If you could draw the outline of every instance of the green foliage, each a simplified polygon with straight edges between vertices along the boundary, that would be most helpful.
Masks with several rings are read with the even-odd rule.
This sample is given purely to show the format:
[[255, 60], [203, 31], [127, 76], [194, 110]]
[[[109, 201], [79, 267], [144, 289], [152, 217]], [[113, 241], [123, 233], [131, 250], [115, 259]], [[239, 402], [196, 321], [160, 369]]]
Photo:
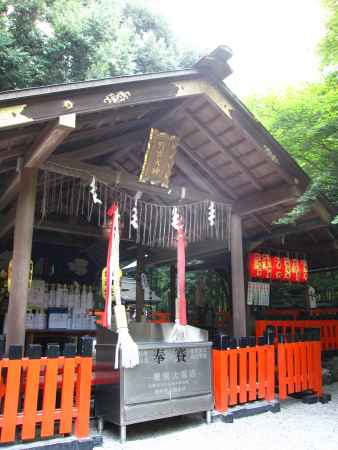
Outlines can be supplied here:
[[326, 25], [326, 33], [319, 47], [320, 57], [321, 55], [322, 63], [323, 67], [329, 72], [333, 71], [337, 72], [338, 58], [338, 0], [322, 0], [322, 4], [326, 7], [328, 14], [328, 19]]
[[[319, 47], [319, 51], [322, 63], [323, 75], [321, 82], [309, 84], [301, 88], [289, 88], [282, 95], [270, 94], [263, 97], [253, 96], [246, 101], [249, 106], [258, 118], [271, 133], [295, 159], [312, 180], [309, 188], [299, 200], [297, 206], [284, 217], [280, 219], [278, 223], [291, 223], [295, 221], [309, 210], [320, 192], [324, 193], [334, 205], [338, 208], [338, 187], [337, 183], [338, 173], [338, 75], [337, 67], [338, 61], [338, 0], [326, 0], [322, 2], [328, 9], [327, 31]], [[333, 221], [338, 224], [338, 216]]]
[[121, 75], [159, 71], [181, 68], [197, 59], [196, 53], [179, 47], [168, 25], [162, 17], [154, 14], [141, 3], [124, 0], [22, 0], [15, 2], [8, 0], [0, 0], [0, 90], [42, 85]]
[[[230, 302], [229, 295], [229, 291], [225, 281], [224, 277], [213, 271], [207, 271], [190, 271], [186, 272], [186, 295], [188, 306], [192, 308], [195, 304], [196, 294], [196, 288], [198, 279], [202, 277], [204, 281], [205, 291], [204, 289], [205, 299], [205, 303], [216, 309], [219, 307], [223, 308], [225, 306], [229, 307]], [[155, 291], [158, 296], [162, 299], [159, 309], [165, 311], [169, 311], [170, 285], [170, 271], [169, 267], [159, 267], [152, 269], [148, 269], [147, 274], [151, 289]]]

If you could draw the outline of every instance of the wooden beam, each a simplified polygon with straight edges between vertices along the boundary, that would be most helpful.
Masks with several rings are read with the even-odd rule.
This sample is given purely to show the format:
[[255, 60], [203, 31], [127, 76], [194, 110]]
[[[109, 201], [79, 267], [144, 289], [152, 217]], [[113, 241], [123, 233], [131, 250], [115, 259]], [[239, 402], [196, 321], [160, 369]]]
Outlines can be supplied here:
[[22, 147], [18, 147], [13, 149], [9, 147], [8, 149], [0, 151], [0, 161], [1, 163], [6, 160], [11, 159], [12, 159], [23, 156], [24, 154], [24, 150]]
[[[23, 168], [38, 168], [51, 154], [65, 138], [75, 127], [75, 115], [73, 114], [60, 116], [58, 120], [51, 123], [47, 124], [42, 133], [35, 140], [30, 150], [25, 157]], [[20, 174], [15, 175], [10, 184], [0, 198], [0, 209], [4, 209], [17, 194], [20, 181]]]
[[186, 110], [186, 113], [195, 126], [207, 137], [220, 152], [222, 156], [226, 161], [230, 160], [235, 167], [247, 176], [250, 181], [257, 189], [262, 190], [263, 188], [257, 179], [253, 176], [248, 168], [241, 163], [239, 159], [235, 158], [223, 143], [218, 139], [216, 135], [209, 130], [197, 117], [193, 115], [190, 111]]
[[278, 187], [254, 194], [250, 195], [245, 198], [237, 200], [234, 208], [234, 212], [239, 215], [242, 216], [255, 213], [278, 205], [292, 201], [295, 201], [300, 194], [296, 186], [292, 186], [284, 184]]
[[72, 224], [59, 221], [52, 220], [48, 220], [43, 222], [36, 222], [34, 228], [38, 230], [43, 230], [50, 231], [58, 233], [68, 234], [99, 239], [107, 239], [107, 233], [100, 228], [92, 225], [82, 224]]
[[306, 221], [293, 225], [293, 224], [281, 226], [277, 226], [273, 227], [270, 233], [266, 234], [256, 234], [252, 236], [249, 236], [249, 239], [253, 241], [260, 241], [262, 242], [269, 239], [275, 239], [291, 234], [298, 234], [305, 233], [309, 231], [322, 228], [326, 228], [328, 226], [319, 219], [312, 219], [307, 221]]
[[[8, 128], [27, 123], [33, 123], [50, 120], [68, 112], [79, 114], [88, 114], [92, 112], [115, 110], [122, 107], [156, 103], [169, 100], [204, 94], [209, 85], [196, 70], [167, 74], [143, 75], [123, 78], [122, 82], [119, 78], [86, 82], [72, 83], [68, 85], [43, 88], [37, 88], [31, 91], [26, 90], [19, 95], [16, 91], [14, 95], [4, 93], [0, 95], [1, 106], [0, 111], [0, 128]], [[9, 106], [13, 100], [17, 103], [13, 106]], [[61, 91], [64, 101], [60, 100]]]
[[190, 148], [186, 143], [180, 141], [179, 146], [186, 155], [195, 163], [210, 177], [217, 187], [221, 192], [225, 192], [225, 195], [231, 200], [237, 199], [237, 195], [233, 191], [226, 183], [219, 180], [216, 175], [214, 171], [209, 167], [207, 163], [197, 156]]
[[[208, 241], [188, 244], [186, 251], [186, 258], [187, 262], [192, 259], [199, 258], [197, 259], [202, 259], [210, 255], [223, 254], [225, 251], [225, 243], [222, 241], [210, 240], [206, 240]], [[171, 263], [176, 264], [177, 257], [177, 253], [175, 249], [159, 249], [157, 250], [152, 248], [148, 250], [147, 267], [152, 267], [170, 264]]]
[[246, 319], [246, 297], [245, 292], [244, 269], [243, 250], [242, 221], [240, 216], [233, 214], [231, 218], [231, 265], [232, 287], [232, 300], [233, 322], [233, 333], [235, 337], [246, 336], [247, 332]]
[[7, 348], [12, 345], [19, 345], [23, 346], [25, 342], [25, 330], [26, 312], [28, 297], [28, 288], [30, 265], [35, 207], [37, 176], [37, 169], [33, 168], [25, 168], [22, 172], [20, 179], [19, 189], [19, 196], [16, 211], [13, 253], [12, 278], [7, 319], [7, 337], [6, 344]]
[[200, 171], [196, 170], [187, 156], [182, 152], [178, 149], [176, 156], [176, 160], [175, 162], [179, 169], [195, 184], [199, 185], [202, 189], [207, 191], [215, 195], [221, 195], [215, 188], [213, 184], [209, 182], [207, 178], [203, 177]]
[[157, 194], [164, 197], [170, 201], [176, 201], [182, 197], [188, 200], [199, 201], [205, 199], [220, 201], [224, 201], [223, 197], [213, 195], [199, 191], [189, 187], [185, 188], [185, 197], [182, 188], [172, 187], [168, 190], [157, 186], [139, 182], [137, 177], [128, 173], [120, 171], [115, 171], [110, 168], [84, 163], [67, 160], [63, 160], [59, 157], [52, 157], [42, 166], [46, 169], [67, 176], [81, 178], [89, 182], [94, 175], [98, 180], [111, 185], [118, 185], [122, 188], [129, 189], [133, 191], [140, 191], [152, 194]]
[[130, 147], [130, 140], [133, 140], [139, 138], [145, 134], [144, 130], [139, 130], [138, 130], [124, 134], [125, 135], [110, 138], [82, 148], [70, 151], [63, 152], [59, 156], [63, 158], [68, 158], [83, 161], [89, 160], [101, 156], [111, 153], [115, 152], [115, 155], [119, 154], [119, 148], [122, 144], [124, 147], [120, 151], [126, 147]]

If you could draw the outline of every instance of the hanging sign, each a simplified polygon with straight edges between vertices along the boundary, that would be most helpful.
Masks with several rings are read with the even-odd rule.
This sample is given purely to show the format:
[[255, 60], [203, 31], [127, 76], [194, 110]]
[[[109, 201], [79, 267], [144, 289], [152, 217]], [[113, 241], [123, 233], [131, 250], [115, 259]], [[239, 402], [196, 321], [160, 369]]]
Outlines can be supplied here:
[[249, 281], [248, 286], [247, 303], [248, 305], [265, 306], [269, 306], [270, 294], [270, 283], [257, 282]]
[[295, 283], [304, 283], [308, 281], [308, 267], [306, 259], [290, 258], [286, 256], [278, 257], [280, 256], [273, 256], [266, 254], [256, 252], [249, 254], [249, 277], [264, 280], [270, 280], [283, 281]]
[[149, 183], [161, 186], [167, 188], [169, 187], [169, 181], [175, 160], [177, 146], [179, 141], [178, 137], [163, 132], [151, 127], [143, 165], [139, 180], [141, 182]]
[[[8, 286], [8, 292], [10, 292], [12, 283], [12, 270], [13, 260], [11, 259], [9, 263], [8, 270], [8, 278], [7, 282]], [[31, 288], [33, 276], [33, 271], [34, 265], [33, 267], [33, 262], [31, 259], [30, 263], [29, 276], [29, 280], [28, 287]]]

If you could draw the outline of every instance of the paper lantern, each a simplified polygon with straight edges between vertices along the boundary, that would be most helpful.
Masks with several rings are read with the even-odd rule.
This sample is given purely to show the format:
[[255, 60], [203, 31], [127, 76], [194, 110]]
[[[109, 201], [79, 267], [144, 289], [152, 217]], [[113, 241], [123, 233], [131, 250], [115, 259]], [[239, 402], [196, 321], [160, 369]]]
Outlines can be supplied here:
[[272, 269], [271, 260], [271, 256], [268, 254], [263, 254], [262, 256], [261, 254], [261, 259], [262, 273], [261, 278], [264, 279], [271, 279]]
[[294, 283], [299, 282], [300, 280], [299, 259], [293, 258], [291, 259], [290, 260], [290, 281]]
[[286, 281], [290, 281], [291, 277], [291, 270], [290, 259], [287, 257], [282, 257], [281, 260], [281, 280]]
[[308, 267], [305, 259], [291, 258], [285, 256], [281, 257], [276, 256], [272, 256], [268, 254], [261, 254], [257, 252], [249, 254], [249, 274], [251, 278], [255, 278], [267, 280], [282, 281], [297, 283], [301, 282], [304, 283], [308, 281]]
[[261, 278], [262, 274], [261, 254], [254, 252], [256, 253], [251, 253], [249, 256], [249, 274], [251, 278]]
[[299, 270], [300, 274], [299, 281], [303, 283], [306, 283], [308, 280], [308, 265], [306, 260], [305, 259], [301, 259], [300, 261], [299, 259]]
[[282, 271], [281, 258], [277, 256], [272, 256], [271, 259], [271, 279], [274, 280], [280, 280], [282, 276]]

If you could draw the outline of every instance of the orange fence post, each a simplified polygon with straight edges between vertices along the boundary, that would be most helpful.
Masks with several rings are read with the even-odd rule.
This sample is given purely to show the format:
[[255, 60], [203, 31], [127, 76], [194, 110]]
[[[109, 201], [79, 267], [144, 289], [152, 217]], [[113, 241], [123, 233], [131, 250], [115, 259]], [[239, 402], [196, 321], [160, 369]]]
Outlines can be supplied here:
[[60, 433], [63, 434], [67, 433], [71, 433], [72, 430], [73, 412], [75, 376], [75, 357], [69, 358], [64, 358], [63, 375], [61, 397], [61, 406], [60, 429]]
[[[256, 400], [257, 382], [257, 352], [256, 347], [252, 348], [249, 348], [249, 401], [253, 401]], [[274, 371], [274, 362], [272, 362], [273, 369]]]
[[247, 378], [248, 372], [247, 363], [247, 359], [248, 353], [247, 348], [240, 348], [239, 351], [239, 403], [246, 403], [247, 401], [247, 387], [248, 383]]
[[77, 415], [75, 423], [75, 435], [79, 438], [86, 438], [89, 434], [90, 403], [91, 389], [92, 365], [92, 357], [79, 357], [79, 364], [77, 377], [76, 390], [76, 399]]
[[213, 359], [214, 381], [214, 392], [215, 406], [216, 410], [221, 412], [225, 412], [228, 408], [228, 393], [229, 389], [228, 380], [228, 357], [229, 355], [227, 351], [219, 350], [213, 350]]
[[9, 360], [5, 358], [2, 362], [2, 367], [7, 367], [6, 388], [4, 401], [3, 420], [3, 424], [1, 432], [1, 443], [6, 443], [13, 442], [15, 439], [17, 415], [18, 411], [20, 386], [21, 370], [22, 363], [21, 359]]
[[286, 355], [285, 346], [288, 344], [279, 344], [278, 347], [277, 360], [278, 358], [278, 374], [279, 390], [279, 394], [280, 400], [284, 400], [285, 399], [287, 395], [286, 380]]
[[27, 364], [27, 373], [24, 394], [23, 424], [22, 429], [22, 434], [21, 436], [23, 440], [29, 440], [35, 438], [36, 430], [36, 416], [38, 405], [38, 399], [40, 378], [41, 362], [41, 358], [37, 359], [28, 359]]
[[257, 347], [258, 359], [258, 398], [260, 399], [264, 399], [265, 397], [265, 389], [266, 369], [267, 371], [266, 365], [267, 361], [266, 360], [266, 347], [264, 346], [260, 346], [262, 347]]
[[270, 401], [274, 400], [275, 396], [275, 350], [274, 346], [268, 346], [266, 347], [267, 351], [267, 400]]
[[54, 435], [54, 424], [55, 418], [56, 400], [57, 384], [58, 372], [59, 358], [46, 358], [46, 366], [44, 382], [43, 397], [42, 415], [41, 430], [41, 437], [48, 437]]

